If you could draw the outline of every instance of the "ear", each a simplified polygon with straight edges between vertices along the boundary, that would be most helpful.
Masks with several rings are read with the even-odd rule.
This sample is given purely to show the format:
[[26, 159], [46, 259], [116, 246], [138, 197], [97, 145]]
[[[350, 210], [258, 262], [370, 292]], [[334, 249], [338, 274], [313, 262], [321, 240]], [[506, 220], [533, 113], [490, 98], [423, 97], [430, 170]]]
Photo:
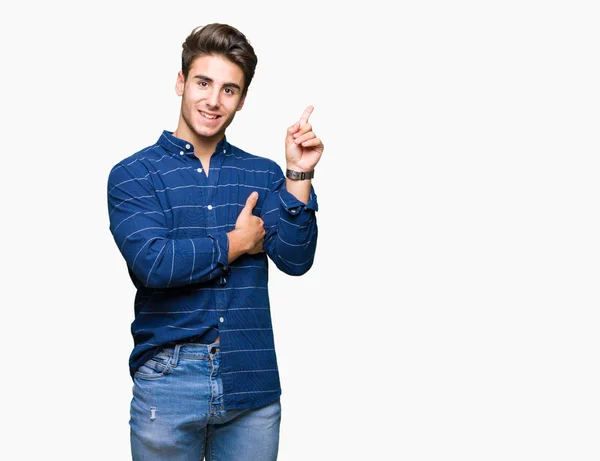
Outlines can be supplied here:
[[176, 86], [176, 93], [178, 96], [182, 96], [184, 92], [185, 82], [185, 80], [182, 71], [179, 71], [177, 75]]
[[246, 97], [247, 93], [245, 93], [241, 98], [238, 104], [236, 111], [240, 111], [242, 108], [245, 102]]

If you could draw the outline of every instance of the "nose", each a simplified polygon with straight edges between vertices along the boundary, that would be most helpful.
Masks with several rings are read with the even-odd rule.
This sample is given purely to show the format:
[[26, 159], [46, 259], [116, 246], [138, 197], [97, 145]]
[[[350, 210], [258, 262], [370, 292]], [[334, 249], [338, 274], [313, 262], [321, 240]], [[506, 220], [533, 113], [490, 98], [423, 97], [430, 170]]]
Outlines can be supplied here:
[[220, 91], [217, 89], [211, 89], [207, 95], [206, 100], [207, 104], [211, 107], [216, 108], [220, 105]]

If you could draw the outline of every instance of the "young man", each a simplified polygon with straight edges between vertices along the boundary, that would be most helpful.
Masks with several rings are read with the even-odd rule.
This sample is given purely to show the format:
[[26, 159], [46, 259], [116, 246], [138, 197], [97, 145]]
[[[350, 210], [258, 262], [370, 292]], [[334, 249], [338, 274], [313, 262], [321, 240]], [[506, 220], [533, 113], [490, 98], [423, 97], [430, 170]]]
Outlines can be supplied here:
[[108, 182], [108, 204], [110, 228], [136, 289], [135, 316], [131, 329], [135, 344], [129, 362], [134, 384], [130, 418], [132, 459], [149, 460], [195, 460], [268, 461], [277, 459], [280, 418], [280, 387], [268, 297], [268, 258], [283, 272], [299, 277], [311, 268], [317, 243], [317, 200], [310, 181], [324, 148], [308, 120], [313, 109], [310, 105], [285, 136], [286, 176], [276, 162], [246, 152], [228, 142], [225, 131], [243, 105], [258, 61], [252, 46], [241, 32], [227, 24], [211, 24], [194, 29], [183, 44], [181, 71], [177, 75], [176, 92], [183, 99], [176, 131], [163, 131], [156, 143], [119, 162], [110, 172]]

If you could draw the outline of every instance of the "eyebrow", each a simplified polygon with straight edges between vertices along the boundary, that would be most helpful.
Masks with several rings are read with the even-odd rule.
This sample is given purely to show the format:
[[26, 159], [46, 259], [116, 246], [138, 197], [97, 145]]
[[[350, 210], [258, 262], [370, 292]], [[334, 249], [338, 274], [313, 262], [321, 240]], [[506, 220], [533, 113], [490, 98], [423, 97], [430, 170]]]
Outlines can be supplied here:
[[[197, 74], [192, 78], [199, 80], [203, 80], [207, 81], [211, 83], [215, 83], [213, 79], [207, 76], [201, 74]], [[240, 91], [241, 91], [241, 87], [237, 84], [232, 82], [228, 82], [223, 85], [223, 87], [234, 88]]]

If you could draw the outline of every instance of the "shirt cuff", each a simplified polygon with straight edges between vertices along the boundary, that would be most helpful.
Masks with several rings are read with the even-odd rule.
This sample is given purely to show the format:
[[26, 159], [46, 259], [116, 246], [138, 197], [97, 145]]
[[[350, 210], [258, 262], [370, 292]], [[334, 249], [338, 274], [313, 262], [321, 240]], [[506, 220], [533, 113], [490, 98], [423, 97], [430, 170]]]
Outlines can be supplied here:
[[216, 252], [217, 260], [215, 265], [221, 265], [221, 267], [224, 272], [230, 270], [229, 265], [228, 258], [228, 254], [229, 240], [226, 233], [218, 232], [220, 233], [213, 233], [207, 235], [213, 240], [216, 245]]
[[300, 214], [303, 210], [311, 210], [315, 212], [318, 211], [318, 206], [317, 197], [312, 186], [309, 196], [308, 202], [306, 204], [299, 200], [293, 195], [284, 188], [280, 192], [280, 199], [284, 210], [293, 216]]

